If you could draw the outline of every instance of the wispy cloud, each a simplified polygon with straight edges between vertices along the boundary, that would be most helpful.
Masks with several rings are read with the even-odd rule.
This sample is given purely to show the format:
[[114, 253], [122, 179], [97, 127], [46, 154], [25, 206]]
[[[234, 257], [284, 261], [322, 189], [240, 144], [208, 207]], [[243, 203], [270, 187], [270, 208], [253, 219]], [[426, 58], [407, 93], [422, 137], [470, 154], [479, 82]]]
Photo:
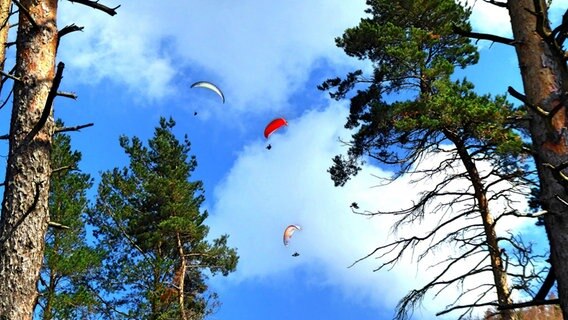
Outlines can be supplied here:
[[[232, 110], [251, 111], [276, 109], [285, 106], [288, 98], [294, 91], [300, 89], [318, 59], [327, 59], [339, 64], [343, 57], [342, 52], [335, 47], [333, 39], [341, 34], [345, 28], [354, 25], [363, 14], [364, 0], [350, 1], [332, 0], [271, 2], [246, 0], [240, 2], [222, 1], [167, 1], [123, 2], [118, 14], [113, 18], [101, 13], [94, 13], [85, 7], [62, 2], [60, 10], [61, 24], [76, 23], [86, 28], [83, 33], [66, 36], [61, 47], [61, 56], [70, 66], [69, 71], [82, 76], [78, 78], [87, 83], [96, 83], [100, 81], [113, 81], [124, 85], [132, 91], [150, 98], [160, 98], [186, 89], [193, 81], [208, 80], [217, 83], [225, 92]], [[109, 1], [111, 5], [118, 1]]]
[[[289, 97], [302, 87], [320, 59], [329, 60], [331, 67], [339, 67], [356, 62], [345, 56], [341, 50], [335, 47], [334, 38], [341, 35], [344, 30], [357, 24], [365, 7], [364, 0], [343, 1], [331, 0], [271, 2], [250, 0], [236, 2], [224, 1], [157, 1], [135, 2], [107, 0], [109, 6], [122, 5], [114, 17], [65, 1], [60, 3], [60, 25], [74, 23], [86, 27], [83, 33], [67, 35], [62, 42], [60, 58], [69, 64], [67, 71], [72, 79], [95, 85], [103, 81], [111, 81], [120, 84], [146, 99], [160, 99], [169, 95], [178, 95], [196, 80], [210, 80], [221, 86], [226, 92], [232, 111], [255, 112], [261, 110], [272, 111], [285, 108]], [[471, 21], [475, 30], [510, 37], [511, 33], [508, 11], [480, 0], [468, 0], [469, 5], [474, 6]], [[566, 5], [566, 0], [552, 1], [553, 22], [558, 20]]]
[[510, 20], [507, 9], [499, 7], [481, 0], [466, 0], [467, 5], [472, 7], [472, 13], [470, 21], [475, 32], [477, 32], [493, 34], [505, 37], [511, 37], [512, 35]]
[[[417, 184], [410, 183], [417, 176], [406, 176], [387, 186], [373, 188], [380, 182], [375, 176], [387, 176], [392, 173], [367, 164], [361, 173], [343, 188], [335, 188], [326, 170], [331, 164], [331, 157], [346, 151], [337, 141], [338, 136], [348, 140], [348, 132], [341, 128], [347, 114], [347, 109], [336, 103], [322, 111], [311, 111], [296, 119], [292, 119], [285, 130], [271, 137], [272, 150], [266, 151], [264, 141], [258, 141], [244, 148], [224, 181], [215, 191], [215, 203], [210, 221], [213, 232], [230, 234], [230, 245], [237, 247], [241, 258], [238, 271], [231, 279], [236, 280], [264, 280], [281, 276], [298, 267], [311, 269], [321, 282], [340, 288], [351, 298], [369, 301], [371, 306], [392, 308], [411, 288], [418, 288], [431, 278], [434, 270], [426, 268], [453, 253], [453, 248], [444, 248], [417, 264], [409, 255], [391, 271], [371, 272], [383, 261], [370, 258], [351, 268], [347, 267], [379, 246], [395, 238], [390, 233], [392, 218], [370, 218], [354, 215], [349, 207], [352, 202], [357, 202], [361, 208], [372, 210], [396, 210], [409, 206], [421, 191], [431, 188], [442, 177], [433, 177]], [[439, 222], [434, 219], [426, 219], [422, 224], [409, 226], [401, 231], [398, 236], [424, 235]], [[282, 232], [288, 224], [300, 224], [304, 230], [295, 233], [289, 248], [282, 245]], [[435, 306], [434, 310], [439, 311], [456, 296], [451, 294], [439, 297], [433, 302], [425, 301], [427, 306]], [[424, 166], [431, 166], [440, 161], [440, 156], [424, 160]], [[521, 221], [509, 221], [506, 228], [519, 226]], [[467, 181], [455, 184], [455, 188], [465, 188]], [[495, 210], [503, 210], [503, 203], [495, 203]], [[521, 211], [525, 204], [522, 198], [517, 197]], [[297, 259], [290, 256], [296, 251], [301, 254]]]
[[[60, 59], [67, 63], [68, 79], [94, 85], [107, 81], [122, 85], [143, 99], [160, 99], [170, 95], [178, 95], [196, 80], [211, 80], [223, 89], [227, 98], [228, 110], [253, 112], [275, 111], [286, 106], [291, 95], [302, 87], [318, 61], [323, 59], [338, 68], [355, 62], [335, 46], [333, 39], [342, 34], [344, 29], [356, 25], [364, 10], [364, 0], [264, 1], [165, 1], [122, 1], [118, 16], [112, 17], [66, 1], [60, 3], [61, 25], [76, 23], [86, 28], [83, 33], [71, 34], [62, 39]], [[368, 209], [394, 210], [407, 206], [427, 185], [410, 185], [411, 177], [405, 177], [387, 187], [373, 188], [378, 182], [374, 175], [383, 176], [391, 173], [368, 164], [361, 173], [343, 188], [335, 188], [326, 170], [331, 164], [331, 157], [345, 151], [336, 138], [340, 136], [347, 140], [350, 133], [343, 128], [348, 108], [339, 104], [333, 104], [321, 111], [308, 111], [300, 117], [289, 121], [289, 126], [271, 137], [272, 150], [265, 150], [265, 141], [258, 140], [244, 147], [221, 185], [216, 188], [209, 223], [213, 234], [230, 233], [230, 245], [238, 248], [241, 258], [238, 271], [231, 279], [246, 281], [276, 277], [297, 268], [317, 269], [319, 280], [341, 289], [354, 299], [367, 299], [371, 305], [392, 307], [407, 291], [424, 283], [428, 276], [422, 269], [450, 252], [440, 252], [437, 257], [425, 259], [419, 268], [408, 259], [391, 272], [372, 273], [379, 261], [370, 258], [351, 268], [346, 267], [392, 237], [389, 233], [392, 220], [355, 216], [348, 207], [353, 201]], [[477, 1], [472, 22], [476, 31], [489, 32], [500, 30], [507, 35], [508, 17], [505, 10]], [[282, 230], [290, 223], [300, 224], [304, 229], [295, 234], [288, 249], [282, 245]], [[410, 229], [414, 232], [426, 232], [433, 222]], [[452, 298], [439, 297], [435, 304], [442, 306]], [[295, 250], [301, 254], [297, 259], [290, 256]], [[108, 0], [107, 5], [114, 6], [120, 2]]]
[[[510, 18], [508, 11], [506, 8], [499, 7], [482, 0], [465, 0], [468, 6], [472, 7], [471, 23], [475, 31], [477, 32], [493, 34], [505, 37], [512, 37], [512, 32]], [[552, 23], [559, 23], [561, 16], [565, 11], [568, 5], [568, 1], [564, 0], [553, 0], [549, 9], [549, 13]]]

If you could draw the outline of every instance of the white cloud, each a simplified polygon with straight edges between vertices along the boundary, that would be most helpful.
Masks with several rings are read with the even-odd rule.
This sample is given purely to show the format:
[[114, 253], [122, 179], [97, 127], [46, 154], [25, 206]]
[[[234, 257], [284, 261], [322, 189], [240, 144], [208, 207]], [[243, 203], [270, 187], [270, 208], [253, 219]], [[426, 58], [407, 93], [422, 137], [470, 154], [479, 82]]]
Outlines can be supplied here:
[[[124, 84], [133, 91], [152, 98], [159, 98], [171, 94], [197, 80], [210, 80], [222, 87], [233, 110], [279, 109], [284, 106], [290, 94], [301, 88], [318, 59], [329, 59], [336, 63], [345, 58], [344, 53], [335, 47], [334, 37], [341, 35], [344, 29], [355, 24], [363, 13], [363, 1], [321, 0], [308, 2], [299, 0], [275, 2], [245, 0], [236, 2], [228, 1], [168, 1], [122, 2], [117, 15], [112, 17], [77, 4], [62, 3], [60, 10], [60, 25], [74, 23], [86, 27], [82, 34], [67, 35], [61, 47], [61, 58], [70, 64], [71, 69], [84, 75], [80, 78], [85, 82], [114, 81]], [[184, 68], [189, 68], [190, 74], [183, 74]], [[118, 2], [108, 0], [109, 7]], [[208, 79], [196, 78], [206, 75]]]
[[501, 8], [481, 0], [466, 0], [469, 6], [473, 6], [473, 10], [470, 21], [475, 32], [488, 33], [510, 38], [512, 35], [509, 13], [505, 8]]
[[[127, 1], [109, 0], [104, 3], [110, 6], [121, 5], [116, 16], [112, 17], [81, 5], [65, 1], [60, 4], [60, 26], [75, 23], [85, 27], [84, 32], [65, 36], [60, 47], [60, 58], [68, 64], [68, 78], [95, 85], [103, 81], [112, 81], [124, 85], [143, 99], [158, 99], [173, 95], [195, 100], [204, 96], [187, 94], [188, 84], [198, 80], [208, 80], [217, 83], [226, 93], [228, 103], [233, 111], [273, 111], [285, 108], [290, 95], [302, 87], [318, 61], [322, 59], [329, 60], [334, 68], [340, 69], [358, 62], [346, 56], [334, 43], [334, 38], [341, 35], [346, 28], [356, 25], [366, 6], [363, 0], [344, 1], [340, 0], [288, 1], [272, 2], [253, 0], [233, 1]], [[480, 0], [467, 0], [474, 8], [471, 21], [476, 31], [496, 34], [507, 37], [511, 35], [510, 20], [506, 10]], [[557, 0], [552, 3], [551, 13], [558, 18], [564, 11], [566, 0]]]
[[[510, 17], [507, 9], [499, 7], [482, 0], [464, 0], [468, 5], [473, 7], [473, 10], [470, 21], [473, 27], [474, 31], [484, 33], [494, 34], [505, 37], [512, 37], [512, 33]], [[565, 12], [568, 5], [568, 1], [564, 0], [553, 0], [549, 10], [549, 16], [553, 24], [560, 22], [560, 17]]]
[[[354, 215], [348, 207], [354, 201], [362, 208], [373, 210], [394, 210], [406, 207], [417, 198], [419, 192], [432, 186], [441, 177], [434, 177], [416, 185], [409, 183], [414, 177], [403, 177], [386, 187], [370, 188], [380, 182], [372, 175], [385, 176], [391, 174], [376, 167], [368, 166], [343, 188], [336, 188], [325, 169], [329, 167], [333, 156], [345, 151], [337, 140], [338, 135], [348, 139], [348, 133], [342, 128], [347, 112], [345, 107], [335, 104], [322, 111], [309, 111], [300, 118], [290, 120], [287, 129], [270, 137], [273, 148], [269, 151], [264, 148], [264, 142], [258, 141], [244, 148], [224, 181], [215, 191], [215, 202], [209, 222], [212, 232], [230, 234], [230, 245], [238, 248], [240, 257], [238, 271], [230, 278], [234, 280], [264, 280], [288, 274], [295, 268], [302, 267], [312, 271], [319, 282], [341, 289], [350, 299], [367, 301], [371, 305], [393, 309], [397, 301], [411, 289], [417, 288], [431, 278], [433, 270], [425, 271], [426, 267], [450, 255], [450, 248], [439, 250], [436, 255], [425, 258], [419, 266], [409, 257], [391, 271], [371, 272], [382, 261], [371, 258], [348, 269], [353, 262], [387, 241], [395, 238], [388, 235], [393, 221], [389, 218], [371, 218]], [[438, 222], [428, 218], [422, 225], [413, 225], [398, 235], [423, 235]], [[288, 248], [282, 245], [282, 232], [288, 224], [300, 224], [304, 229], [295, 233]], [[456, 296], [447, 294], [433, 302], [426, 301], [433, 311], [439, 311]], [[424, 165], [431, 165], [441, 160], [440, 155], [424, 161]], [[512, 221], [506, 224], [508, 228], [514, 228], [520, 222]], [[295, 250], [301, 254], [297, 259], [290, 256]], [[462, 182], [454, 185], [461, 188], [466, 184]], [[502, 209], [498, 203], [496, 209]]]

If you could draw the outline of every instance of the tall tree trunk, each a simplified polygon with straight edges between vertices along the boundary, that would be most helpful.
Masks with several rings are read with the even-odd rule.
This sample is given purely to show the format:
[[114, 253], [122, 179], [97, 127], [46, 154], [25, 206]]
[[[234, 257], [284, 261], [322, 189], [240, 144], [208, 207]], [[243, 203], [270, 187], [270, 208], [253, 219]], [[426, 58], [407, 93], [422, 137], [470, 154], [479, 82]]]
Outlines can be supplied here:
[[178, 253], [180, 257], [180, 266], [178, 271], [180, 275], [178, 286], [179, 294], [178, 299], [180, 310], [180, 320], [187, 320], [186, 310], [185, 305], [185, 294], [184, 290], [185, 286], [185, 276], [187, 269], [187, 265], [184, 251], [179, 232], [176, 232], [177, 244], [178, 249]]
[[562, 94], [568, 90], [568, 75], [563, 55], [553, 42], [546, 39], [545, 35], [550, 33], [545, 0], [517, 0], [508, 2], [508, 6], [518, 59], [524, 87], [527, 103], [533, 106], [537, 106], [547, 111], [558, 110], [547, 117], [533, 107], [528, 108], [531, 116], [530, 129], [537, 168], [540, 181], [540, 199], [542, 206], [549, 212], [543, 217], [551, 249], [551, 263], [555, 270], [561, 307], [564, 318], [568, 319], [568, 206], [558, 199], [568, 200], [566, 189], [559, 181], [558, 176], [551, 166], [557, 166], [568, 161], [567, 116], [566, 102]]
[[[481, 217], [484, 228], [485, 237], [488, 248], [492, 269], [493, 279], [495, 286], [499, 305], [504, 306], [509, 305], [512, 303], [506, 270], [505, 269], [503, 263], [495, 229], [494, 219], [489, 208], [489, 203], [484, 185], [476, 165], [472, 159], [462, 140], [447, 131], [446, 135], [456, 146], [460, 158], [468, 174], [474, 190], [474, 194]], [[513, 310], [505, 310], [501, 312], [501, 319], [506, 320], [517, 320], [518, 318]]]
[[14, 101], [10, 126], [9, 154], [6, 172], [5, 188], [0, 221], [0, 319], [31, 319], [37, 295], [36, 285], [42, 263], [45, 235], [49, 218], [48, 205], [49, 181], [51, 172], [50, 155], [52, 136], [54, 130], [53, 117], [49, 116], [45, 124], [37, 134], [29, 135], [40, 120], [53, 81], [57, 38], [56, 16], [57, 10], [57, 0], [20, 0], [19, 26], [17, 36], [16, 76], [21, 80], [14, 83]]

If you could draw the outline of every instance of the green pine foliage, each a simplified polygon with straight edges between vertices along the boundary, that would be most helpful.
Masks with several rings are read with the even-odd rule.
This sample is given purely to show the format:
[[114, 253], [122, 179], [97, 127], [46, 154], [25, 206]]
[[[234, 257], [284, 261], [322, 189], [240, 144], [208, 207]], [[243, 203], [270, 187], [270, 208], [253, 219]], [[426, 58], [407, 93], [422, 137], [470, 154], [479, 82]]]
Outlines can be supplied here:
[[[464, 274], [458, 263], [472, 252], [492, 259], [480, 261], [469, 273], [488, 272], [486, 286], [488, 293], [497, 290], [500, 303], [509, 304], [509, 290], [529, 291], [534, 276], [504, 271], [497, 267], [501, 262], [499, 245], [506, 245], [508, 253], [517, 250], [530, 255], [531, 251], [513, 238], [496, 238], [495, 223], [504, 212], [490, 212], [488, 202], [499, 198], [506, 203], [506, 211], [514, 212], [510, 195], [523, 192], [529, 182], [524, 139], [527, 122], [526, 114], [508, 103], [505, 96], [480, 95], [475, 93], [473, 84], [464, 79], [453, 79], [455, 68], [464, 68], [477, 62], [478, 56], [475, 46], [468, 39], [455, 34], [454, 29], [457, 25], [463, 30], [472, 30], [467, 21], [471, 11], [453, 0], [367, 0], [367, 14], [357, 26], [348, 29], [335, 42], [348, 55], [363, 61], [372, 67], [370, 71], [356, 70], [344, 76], [326, 80], [318, 88], [329, 92], [332, 99], [350, 99], [350, 112], [344, 127], [353, 131], [347, 154], [335, 156], [329, 172], [336, 186], [342, 186], [361, 170], [361, 166], [366, 160], [396, 170], [395, 179], [406, 173], [415, 173], [413, 181], [427, 180], [437, 175], [441, 180], [419, 196], [409, 208], [388, 212], [364, 213], [372, 215], [389, 215], [399, 217], [392, 227], [394, 233], [402, 227], [429, 219], [437, 222], [437, 226], [426, 232], [419, 231], [414, 237], [401, 238], [378, 248], [363, 259], [373, 256], [381, 257], [378, 269], [388, 269], [395, 265], [404, 253], [417, 256], [418, 261], [442, 246], [459, 246], [460, 253], [440, 262], [448, 267], [423, 287], [411, 291], [399, 301], [395, 314], [395, 319], [409, 319], [428, 292], [435, 292], [459, 283], [468, 276], [451, 278], [448, 273]], [[467, 294], [476, 294], [466, 290], [440, 313], [462, 312], [457, 318], [467, 317], [472, 311], [471, 307], [460, 308], [459, 303]], [[417, 169], [417, 165], [432, 153], [444, 154], [444, 159], [431, 168]], [[461, 190], [452, 189], [453, 183], [469, 179], [468, 186]], [[509, 182], [507, 191], [497, 185], [503, 181]], [[492, 167], [488, 173], [481, 170], [488, 162]], [[474, 231], [479, 225], [483, 222], [483, 232]], [[417, 253], [420, 244], [427, 248]]]
[[330, 91], [331, 97], [337, 100], [350, 98], [350, 112], [345, 127], [356, 131], [350, 144], [347, 156], [339, 155], [334, 158], [330, 173], [337, 186], [343, 185], [360, 170], [361, 159], [366, 157], [387, 165], [396, 164], [400, 166], [400, 173], [406, 172], [427, 151], [436, 150], [441, 144], [462, 143], [473, 147], [473, 153], [495, 153], [505, 158], [519, 156], [523, 143], [520, 135], [524, 113], [507, 102], [504, 96], [477, 95], [471, 83], [464, 79], [455, 81], [450, 78], [456, 67], [463, 68], [477, 62], [478, 56], [475, 48], [468, 39], [454, 34], [453, 29], [456, 24], [465, 30], [471, 30], [467, 21], [470, 12], [452, 0], [391, 1], [379, 0], [368, 0], [367, 18], [362, 18], [358, 26], [346, 30], [342, 37], [336, 39], [336, 43], [349, 55], [372, 63], [373, 69], [371, 75], [364, 75], [362, 70], [351, 71], [344, 79], [336, 78], [325, 81], [318, 89]]
[[227, 246], [228, 235], [224, 235], [216, 239], [206, 240], [210, 228], [205, 223], [208, 213], [199, 209], [205, 200], [202, 182], [189, 180], [197, 165], [196, 156], [189, 156], [190, 142], [186, 136], [182, 143], [171, 132], [176, 122], [162, 118], [153, 136], [146, 147], [139, 138], [120, 137], [120, 144], [131, 160], [128, 167], [114, 169], [103, 173], [95, 206], [90, 214], [92, 223], [95, 227], [94, 234], [102, 247], [112, 248], [113, 252], [105, 262], [105, 270], [101, 288], [117, 297], [113, 302], [124, 318], [135, 319], [202, 319], [213, 311], [218, 302], [215, 294], [209, 290], [206, 282], [209, 275], [221, 274], [225, 277], [236, 268], [238, 258], [236, 250]]
[[[78, 166], [81, 159], [81, 152], [71, 150], [71, 141], [70, 136], [63, 134], [56, 134], [53, 141], [51, 156], [53, 173], [51, 177], [49, 201], [50, 221], [63, 225], [69, 229], [55, 228], [49, 228], [46, 235], [44, 259], [38, 285], [40, 295], [36, 307], [36, 315], [38, 319], [88, 319], [98, 311], [102, 306], [98, 296], [89, 285], [90, 277], [95, 273], [101, 264], [103, 252], [90, 246], [86, 242], [85, 220], [83, 216], [88, 204], [86, 192], [92, 185], [92, 180], [89, 175], [78, 171]], [[62, 122], [58, 120], [57, 126], [63, 126]]]

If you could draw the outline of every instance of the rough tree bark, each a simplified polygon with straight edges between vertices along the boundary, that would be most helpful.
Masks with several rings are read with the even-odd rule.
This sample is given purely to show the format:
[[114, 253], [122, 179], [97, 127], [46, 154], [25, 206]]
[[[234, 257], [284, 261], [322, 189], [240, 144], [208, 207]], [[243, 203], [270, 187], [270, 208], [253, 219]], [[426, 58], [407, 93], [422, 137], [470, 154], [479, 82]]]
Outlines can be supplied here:
[[568, 92], [568, 74], [563, 53], [549, 36], [551, 32], [546, 11], [547, 5], [545, 0], [516, 0], [507, 2], [514, 38], [514, 42], [517, 54], [526, 97], [526, 104], [532, 117], [530, 129], [541, 188], [540, 200], [544, 209], [548, 211], [544, 218], [545, 225], [551, 249], [551, 262], [556, 274], [560, 302], [564, 318], [568, 319], [568, 206], [560, 199], [568, 200], [567, 190], [558, 177], [558, 167], [568, 161], [567, 114], [565, 93]]
[[[46, 104], [54, 77], [55, 57], [58, 33], [56, 25], [57, 7], [57, 0], [21, 0], [17, 38], [16, 69], [15, 76], [20, 79], [14, 83], [14, 101], [10, 125], [9, 151], [0, 223], [0, 319], [32, 319], [33, 310], [37, 296], [36, 286], [43, 256], [44, 237], [48, 226], [48, 197], [50, 170], [50, 151], [54, 124], [50, 114], [51, 106]], [[48, 113], [45, 119], [44, 108]]]

